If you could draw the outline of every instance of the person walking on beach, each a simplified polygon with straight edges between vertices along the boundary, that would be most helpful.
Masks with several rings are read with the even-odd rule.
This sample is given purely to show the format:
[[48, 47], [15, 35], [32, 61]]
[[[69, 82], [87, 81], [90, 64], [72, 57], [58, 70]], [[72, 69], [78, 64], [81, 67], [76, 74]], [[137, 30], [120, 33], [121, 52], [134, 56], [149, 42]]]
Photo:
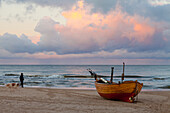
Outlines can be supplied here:
[[20, 80], [22, 88], [23, 88], [23, 82], [24, 80], [23, 73], [21, 73]]

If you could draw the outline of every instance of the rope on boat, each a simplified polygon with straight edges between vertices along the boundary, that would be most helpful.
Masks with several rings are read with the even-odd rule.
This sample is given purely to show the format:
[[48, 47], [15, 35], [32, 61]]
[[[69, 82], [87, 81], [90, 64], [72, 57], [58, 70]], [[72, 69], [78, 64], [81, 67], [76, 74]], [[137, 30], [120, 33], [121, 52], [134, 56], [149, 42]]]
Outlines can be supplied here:
[[137, 87], [137, 94], [136, 101], [138, 101], [138, 84]]
[[[138, 96], [137, 94], [136, 101], [138, 101]], [[137, 92], [138, 92], [138, 91], [137, 90]]]

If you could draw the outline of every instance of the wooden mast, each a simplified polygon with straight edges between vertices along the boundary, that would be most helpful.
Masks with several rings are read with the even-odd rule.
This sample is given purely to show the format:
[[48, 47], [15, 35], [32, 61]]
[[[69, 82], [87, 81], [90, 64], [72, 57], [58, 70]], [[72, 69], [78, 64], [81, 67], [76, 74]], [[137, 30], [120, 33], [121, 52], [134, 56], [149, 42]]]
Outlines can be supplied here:
[[123, 61], [123, 68], [122, 79], [122, 83], [124, 79], [124, 73], [125, 67], [125, 63]]
[[111, 77], [110, 81], [112, 84], [113, 80], [113, 77], [114, 67], [111, 67]]

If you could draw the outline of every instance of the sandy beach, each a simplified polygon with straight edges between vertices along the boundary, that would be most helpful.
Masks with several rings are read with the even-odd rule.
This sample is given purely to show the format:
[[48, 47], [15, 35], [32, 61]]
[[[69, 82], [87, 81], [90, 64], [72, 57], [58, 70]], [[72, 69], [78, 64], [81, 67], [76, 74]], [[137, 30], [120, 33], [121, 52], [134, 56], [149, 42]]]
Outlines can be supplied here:
[[134, 103], [130, 103], [118, 101], [107, 100], [102, 98], [97, 94], [96, 90], [74, 89], [63, 89], [41, 88], [22, 88], [12, 89], [4, 87], [0, 87], [0, 113], [61, 113], [78, 113], [76, 112], [82, 113], [86, 112], [87, 113], [120, 113], [130, 113], [134, 112], [143, 113], [170, 113], [170, 91], [143, 91], [139, 94], [138, 99], [139, 100]]

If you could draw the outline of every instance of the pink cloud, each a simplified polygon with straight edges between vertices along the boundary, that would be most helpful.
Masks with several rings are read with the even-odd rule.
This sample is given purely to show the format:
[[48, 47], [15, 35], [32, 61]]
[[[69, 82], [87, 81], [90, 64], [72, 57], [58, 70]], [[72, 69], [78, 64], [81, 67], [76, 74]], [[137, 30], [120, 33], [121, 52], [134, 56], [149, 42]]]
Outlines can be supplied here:
[[58, 54], [90, 53], [100, 51], [110, 51], [112, 52], [118, 49], [125, 49], [128, 51], [149, 51], [162, 49], [164, 44], [166, 43], [165, 38], [163, 34], [164, 29], [161, 28], [165, 25], [164, 24], [152, 21], [150, 18], [145, 18], [137, 14], [132, 16], [125, 12], [121, 12], [121, 8], [118, 4], [116, 9], [111, 11], [106, 14], [100, 13], [101, 12], [96, 13], [92, 13], [91, 10], [93, 6], [90, 6], [86, 4], [81, 0], [74, 6], [73, 6], [71, 10], [62, 12], [62, 14], [66, 19], [66, 24], [62, 25], [48, 17], [43, 18], [36, 27], [36, 31], [41, 33], [41, 38], [38, 44], [42, 47], [44, 51], [54, 51]]

